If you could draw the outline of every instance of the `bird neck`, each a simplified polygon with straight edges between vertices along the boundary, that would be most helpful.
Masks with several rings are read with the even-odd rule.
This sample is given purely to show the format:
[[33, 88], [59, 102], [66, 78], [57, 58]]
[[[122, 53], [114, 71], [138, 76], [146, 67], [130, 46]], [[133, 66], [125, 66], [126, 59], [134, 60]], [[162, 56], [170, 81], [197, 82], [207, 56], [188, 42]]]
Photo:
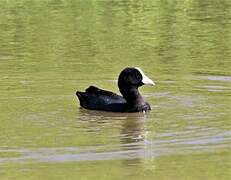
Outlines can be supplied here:
[[144, 100], [138, 90], [138, 87], [128, 87], [124, 88], [119, 88], [121, 93], [127, 102], [130, 106], [137, 106], [145, 104]]

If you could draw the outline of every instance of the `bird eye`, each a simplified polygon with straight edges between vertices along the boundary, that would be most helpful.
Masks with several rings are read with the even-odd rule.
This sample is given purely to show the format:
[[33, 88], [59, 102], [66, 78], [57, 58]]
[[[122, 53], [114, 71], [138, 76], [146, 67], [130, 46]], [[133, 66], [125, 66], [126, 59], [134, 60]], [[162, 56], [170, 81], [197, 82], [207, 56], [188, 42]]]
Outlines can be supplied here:
[[138, 74], [137, 74], [134, 76], [138, 79], [140, 79], [142, 77]]

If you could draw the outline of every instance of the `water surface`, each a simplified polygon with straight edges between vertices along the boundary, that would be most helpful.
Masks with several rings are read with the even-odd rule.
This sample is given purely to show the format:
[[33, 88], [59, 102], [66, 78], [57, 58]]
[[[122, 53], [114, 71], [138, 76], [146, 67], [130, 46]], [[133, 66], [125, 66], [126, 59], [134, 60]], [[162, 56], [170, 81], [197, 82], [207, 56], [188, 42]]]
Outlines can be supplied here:
[[[26, 0], [19, 1], [1, 0], [0, 23], [0, 158], [0, 179], [145, 179], [229, 179], [231, 166], [230, 141], [230, 105], [231, 77], [230, 73], [231, 21], [230, 4], [229, 0], [213, 1], [207, 0], [177, 1], [140, 1], [120, 0], [116, 1], [98, 0], [59, 1], [51, 0], [34, 1]], [[150, 113], [115, 113], [91, 111], [81, 109], [75, 96], [75, 90], [83, 90], [92, 84], [119, 93], [117, 86], [117, 76], [125, 66], [140, 66], [148, 76], [156, 82], [156, 87], [142, 87], [140, 90], [153, 109]]]

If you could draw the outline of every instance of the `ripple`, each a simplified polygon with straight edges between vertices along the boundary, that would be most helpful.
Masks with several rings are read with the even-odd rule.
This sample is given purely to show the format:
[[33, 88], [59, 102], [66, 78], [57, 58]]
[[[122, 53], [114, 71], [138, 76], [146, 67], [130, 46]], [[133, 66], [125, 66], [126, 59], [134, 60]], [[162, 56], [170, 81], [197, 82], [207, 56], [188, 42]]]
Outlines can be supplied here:
[[79, 147], [43, 148], [37, 149], [10, 148], [0, 148], [0, 153], [4, 152], [19, 153], [21, 154], [21, 156], [13, 157], [0, 157], [0, 163], [11, 162], [25, 162], [29, 161], [48, 162], [59, 162], [82, 161], [92, 161], [120, 159], [135, 159], [140, 158], [144, 159], [146, 158], [170, 155], [183, 154], [193, 153], [210, 152], [216, 150], [227, 148], [229, 146], [231, 131], [221, 132], [213, 130], [215, 129], [209, 130], [203, 129], [195, 134], [192, 130], [182, 132], [164, 133], [157, 135], [157, 140], [150, 140], [145, 139], [142, 141], [135, 142], [122, 144], [97, 146]]
[[207, 76], [199, 76], [200, 79], [204, 79], [214, 81], [222, 81], [231, 82], [231, 76], [217, 76], [219, 75], [213, 76], [209, 75]]
[[230, 90], [230, 88], [229, 87], [218, 85], [220, 86], [216, 85], [205, 85], [201, 86], [197, 86], [195, 87], [201, 90], [206, 90], [210, 92], [229, 92]]

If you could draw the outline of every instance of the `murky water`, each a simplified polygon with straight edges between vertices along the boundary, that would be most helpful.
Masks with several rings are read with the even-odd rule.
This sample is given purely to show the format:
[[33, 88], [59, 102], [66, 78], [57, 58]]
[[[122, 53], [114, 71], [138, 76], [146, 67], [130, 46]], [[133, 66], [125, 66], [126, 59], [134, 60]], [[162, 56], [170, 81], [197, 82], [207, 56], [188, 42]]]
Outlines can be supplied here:
[[[36, 1], [24, 0], [20, 1], [0, 0], [0, 159], [0, 179], [148, 179], [230, 179], [231, 158], [230, 149], [230, 107], [231, 77], [230, 73], [231, 31], [231, 4], [229, 0], [211, 1], [207, 0], [173, 1], [144, 1], [120, 0], [116, 1], [98, 0], [61, 1], [49, 0]], [[80, 109], [75, 94], [75, 90], [83, 90], [91, 84], [119, 93], [116, 81], [119, 73], [125, 66], [140, 66], [157, 85], [153, 87], [142, 87], [140, 90], [153, 109], [150, 113], [115, 113], [91, 111]]]

